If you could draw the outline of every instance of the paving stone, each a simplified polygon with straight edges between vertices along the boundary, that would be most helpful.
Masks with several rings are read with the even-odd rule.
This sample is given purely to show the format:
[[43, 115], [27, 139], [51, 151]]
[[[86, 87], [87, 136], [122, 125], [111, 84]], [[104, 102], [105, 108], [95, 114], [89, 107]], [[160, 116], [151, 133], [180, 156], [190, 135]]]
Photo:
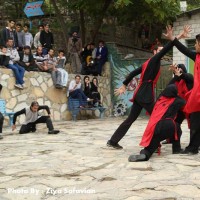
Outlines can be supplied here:
[[[200, 194], [200, 160], [199, 155], [188, 156], [186, 155], [171, 155], [171, 145], [163, 145], [161, 155], [153, 154], [152, 158], [146, 162], [129, 163], [128, 160], [129, 155], [139, 153], [141, 149], [139, 145], [147, 120], [140, 118], [134, 123], [124, 138], [119, 143], [125, 148], [122, 150], [114, 150], [106, 146], [107, 141], [117, 128], [124, 118], [106, 118], [102, 120], [98, 119], [94, 120], [80, 120], [76, 122], [53, 122], [62, 132], [57, 135], [48, 135], [47, 130], [45, 125], [38, 125], [36, 133], [20, 135], [12, 133], [10, 128], [4, 128], [4, 139], [0, 141], [1, 152], [0, 159], [0, 200], [87, 200], [199, 200]], [[187, 146], [188, 140], [188, 134], [183, 134], [188, 132], [187, 124], [183, 122], [182, 129], [183, 129], [182, 146]], [[15, 189], [27, 189], [30, 194], [18, 194], [8, 193], [8, 187]], [[31, 193], [31, 187], [33, 191], [39, 190], [38, 195]], [[87, 188], [95, 191], [90, 194], [86, 192]], [[52, 189], [56, 194], [46, 192]], [[40, 78], [34, 78], [36, 81]]]

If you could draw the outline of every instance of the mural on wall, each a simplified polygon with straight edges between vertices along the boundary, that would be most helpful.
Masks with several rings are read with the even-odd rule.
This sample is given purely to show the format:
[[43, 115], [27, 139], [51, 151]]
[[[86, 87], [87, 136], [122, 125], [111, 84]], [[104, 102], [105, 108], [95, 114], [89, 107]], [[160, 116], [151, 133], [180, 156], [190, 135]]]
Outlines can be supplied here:
[[120, 116], [128, 114], [131, 108], [132, 104], [133, 103], [129, 101], [133, 96], [134, 92], [137, 86], [139, 81], [140, 75], [134, 77], [127, 87], [127, 89], [126, 93], [120, 96], [115, 96], [114, 94], [114, 90], [122, 85], [124, 80], [125, 80], [127, 75], [135, 69], [141, 66], [145, 60], [145, 59], [124, 60], [122, 59], [120, 60], [112, 54], [110, 54], [110, 59], [112, 75], [112, 83], [111, 85], [113, 94], [112, 96], [113, 108], [113, 112], [114, 116]]

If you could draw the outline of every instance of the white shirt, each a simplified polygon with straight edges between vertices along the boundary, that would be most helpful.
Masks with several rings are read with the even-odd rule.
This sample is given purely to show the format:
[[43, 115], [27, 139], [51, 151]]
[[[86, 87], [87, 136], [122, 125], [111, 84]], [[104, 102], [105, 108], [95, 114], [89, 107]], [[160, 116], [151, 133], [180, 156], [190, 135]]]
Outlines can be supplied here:
[[73, 89], [74, 90], [81, 89], [81, 82], [79, 83], [75, 89], [74, 88], [76, 84], [76, 81], [74, 80], [72, 80], [69, 85], [69, 89], [68, 87], [70, 93]]
[[15, 48], [7, 48], [7, 54], [10, 55], [10, 59], [9, 64], [14, 64], [15, 62], [20, 60], [20, 58], [18, 52]]

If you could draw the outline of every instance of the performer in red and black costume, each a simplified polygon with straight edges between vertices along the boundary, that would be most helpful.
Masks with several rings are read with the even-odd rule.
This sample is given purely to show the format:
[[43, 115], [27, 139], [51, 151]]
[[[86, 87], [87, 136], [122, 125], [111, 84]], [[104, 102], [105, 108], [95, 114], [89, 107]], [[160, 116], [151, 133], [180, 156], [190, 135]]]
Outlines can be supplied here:
[[[194, 79], [192, 74], [188, 73], [187, 74], [187, 70], [184, 64], [180, 64], [176, 65], [172, 65], [171, 68], [174, 74], [174, 76], [169, 83], [170, 84], [175, 84], [177, 87], [178, 91], [178, 95], [182, 98], [187, 102], [188, 96], [189, 98], [189, 93], [188, 93], [193, 87]], [[188, 126], [189, 124], [189, 115], [182, 110], [181, 109], [178, 113], [175, 121], [179, 124], [180, 128], [180, 137], [181, 137], [182, 134], [181, 125], [185, 118], [186, 119], [188, 120]], [[180, 138], [176, 141], [174, 145], [173, 152], [174, 154], [182, 152], [181, 151], [181, 149]], [[171, 141], [167, 140], [165, 141], [167, 142], [163, 142], [163, 144], [167, 143], [171, 143]]]
[[184, 109], [184, 112], [190, 114], [190, 140], [189, 144], [182, 153], [189, 154], [196, 154], [198, 153], [198, 149], [200, 146], [200, 34], [196, 35], [196, 39], [195, 48], [196, 52], [190, 50], [181, 43], [178, 40], [178, 39], [173, 36], [173, 31], [170, 32], [168, 29], [169, 34], [167, 36], [168, 39], [174, 42], [174, 44], [177, 48], [177, 49], [190, 58], [195, 62], [194, 69], [194, 85], [191, 91], [188, 99]]
[[[132, 99], [133, 104], [130, 113], [128, 117], [118, 128], [107, 143], [107, 146], [117, 149], [121, 149], [124, 148], [117, 143], [125, 136], [123, 135], [125, 135], [132, 124], [138, 117], [141, 112], [142, 108], [144, 108], [150, 115], [153, 109], [155, 96], [154, 98], [154, 88], [157, 81], [159, 77], [160, 71], [160, 62], [162, 57], [172, 48], [173, 44], [172, 40], [171, 42], [167, 43], [164, 47], [158, 46], [153, 50], [154, 56], [147, 60], [142, 66], [143, 67], [138, 68], [129, 74], [128, 76], [121, 87], [115, 90], [115, 94], [120, 95], [126, 92], [126, 87], [131, 80], [136, 76], [141, 73], [139, 84], [136, 90]], [[179, 35], [178, 34], [177, 38], [182, 38], [183, 36], [188, 34], [188, 30], [187, 29], [183, 29]], [[167, 32], [166, 32], [165, 36], [168, 37], [168, 30], [170, 35], [172, 30], [167, 27], [166, 28]]]
[[132, 99], [133, 104], [129, 115], [127, 119], [120, 125], [111, 138], [107, 143], [107, 146], [112, 147], [117, 149], [121, 149], [124, 148], [117, 143], [124, 137], [124, 136], [134, 121], [137, 119], [143, 108], [150, 114], [152, 112], [155, 101], [154, 92], [154, 88], [160, 74], [160, 62], [162, 57], [172, 48], [173, 44], [173, 42], [168, 42], [164, 47], [160, 46], [155, 47], [154, 52], [153, 50], [154, 56], [147, 60], [142, 66], [131, 72], [123, 83], [123, 85], [119, 88], [115, 90], [116, 94], [121, 94], [125, 92], [126, 91], [126, 87], [131, 81], [134, 77], [140, 74], [141, 74], [139, 84], [136, 89], [136, 90]]
[[180, 136], [180, 128], [179, 124], [175, 121], [178, 111], [182, 109], [185, 104], [185, 100], [178, 96], [177, 86], [174, 84], [170, 84], [172, 85], [168, 85], [157, 100], [152, 113], [145, 131], [142, 138], [140, 145], [145, 147], [145, 148], [141, 150], [140, 155], [131, 155], [128, 160], [131, 162], [143, 161], [147, 161], [155, 151], [160, 145], [160, 142], [168, 138], [172, 141], [172, 143], [177, 140]]

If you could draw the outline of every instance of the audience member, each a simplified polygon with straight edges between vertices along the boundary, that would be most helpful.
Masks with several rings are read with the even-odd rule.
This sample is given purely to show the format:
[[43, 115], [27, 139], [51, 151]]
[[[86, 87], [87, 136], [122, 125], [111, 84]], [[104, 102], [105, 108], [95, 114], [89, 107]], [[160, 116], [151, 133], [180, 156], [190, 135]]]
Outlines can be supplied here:
[[40, 37], [40, 42], [43, 48], [43, 53], [44, 55], [48, 54], [48, 51], [53, 48], [54, 42], [53, 34], [52, 33], [49, 29], [49, 24], [45, 24], [44, 26], [44, 30], [42, 32], [41, 30]]
[[7, 52], [7, 47], [5, 46], [0, 46], [0, 66], [7, 66], [9, 64], [10, 56]]
[[40, 46], [38, 47], [37, 47], [35, 55], [34, 53], [33, 56], [38, 67], [41, 71], [46, 71], [48, 69], [47, 64], [45, 61], [46, 61], [45, 55], [43, 55], [42, 47]]
[[8, 38], [7, 43], [7, 53], [9, 54], [10, 58], [9, 63], [6, 67], [13, 70], [14, 74], [16, 78], [16, 82], [15, 87], [20, 88], [18, 89], [23, 89], [24, 87], [23, 88], [24, 79], [23, 81], [25, 70], [25, 69], [18, 64], [17, 63], [20, 59], [18, 52], [16, 48], [13, 48], [14, 42], [12, 38]]
[[93, 105], [96, 106], [102, 106], [101, 103], [101, 96], [98, 90], [98, 80], [95, 76], [92, 80], [91, 85], [91, 91], [90, 89], [91, 93], [91, 97], [93, 100]]
[[23, 30], [24, 36], [24, 46], [27, 46], [32, 47], [33, 41], [33, 37], [31, 33], [29, 31], [29, 24], [24, 24]]
[[69, 96], [72, 98], [77, 99], [79, 100], [80, 108], [84, 107], [86, 106], [85, 102], [88, 101], [92, 101], [92, 99], [88, 98], [84, 93], [82, 90], [81, 85], [81, 77], [80, 75], [76, 75], [75, 78], [75, 80], [72, 80], [69, 85]]
[[3, 29], [2, 28], [1, 38], [2, 42], [1, 40], [1, 44], [5, 46], [7, 42], [8, 38], [12, 38], [13, 40], [13, 47], [16, 48], [18, 47], [18, 39], [17, 34], [14, 28], [15, 28], [15, 21], [13, 20], [9, 20], [8, 22], [8, 26]]
[[80, 37], [79, 38], [77, 32], [73, 32], [72, 35], [73, 36], [69, 38], [68, 43], [68, 51], [70, 55], [72, 70], [73, 73], [80, 73], [81, 71], [81, 66], [80, 55], [82, 51], [82, 41]]
[[39, 25], [38, 28], [39, 30], [36, 34], [34, 38], [34, 46], [36, 49], [40, 46], [42, 46], [40, 42], [40, 37], [41, 31], [45, 30], [44, 29], [44, 26], [43, 25]]
[[20, 59], [17, 63], [21, 66], [27, 71], [39, 71], [39, 69], [32, 54], [31, 49], [29, 46], [24, 46], [23, 51], [21, 52], [19, 52]]
[[24, 38], [25, 40], [24, 36], [24, 32], [22, 32], [21, 27], [22, 29], [22, 25], [19, 23], [17, 23], [16, 26], [16, 30], [18, 41], [18, 49], [16, 50], [21, 51], [23, 51], [23, 48], [25, 43]]
[[98, 75], [102, 76], [101, 75], [103, 66], [107, 60], [108, 52], [107, 48], [104, 43], [104, 41], [99, 41], [99, 47], [97, 49], [96, 56], [98, 67]]
[[54, 51], [53, 49], [49, 49], [48, 54], [43, 57], [47, 60], [45, 60], [45, 65], [43, 66], [44, 70], [44, 71], [49, 72], [50, 72], [54, 71], [57, 64], [57, 60], [55, 56], [54, 58]]
[[65, 55], [64, 57], [64, 52], [63, 50], [59, 50], [59, 51], [57, 59], [57, 64], [55, 70], [53, 70], [51, 74], [52, 74], [52, 79], [54, 84], [56, 88], [61, 89], [64, 87], [66, 87], [68, 79], [68, 74], [66, 70], [64, 68], [65, 63], [66, 59]]

